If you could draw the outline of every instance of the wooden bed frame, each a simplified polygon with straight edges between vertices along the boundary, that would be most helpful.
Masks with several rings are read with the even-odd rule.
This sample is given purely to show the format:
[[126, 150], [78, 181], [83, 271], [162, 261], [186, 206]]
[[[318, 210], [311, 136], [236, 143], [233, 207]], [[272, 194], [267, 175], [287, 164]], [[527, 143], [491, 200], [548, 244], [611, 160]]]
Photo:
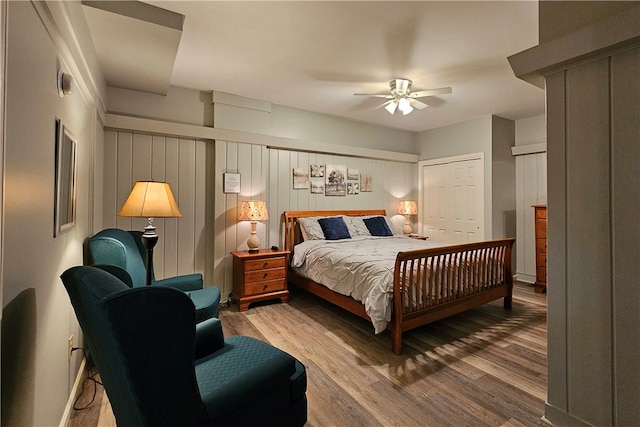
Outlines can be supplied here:
[[[409, 330], [470, 309], [500, 298], [504, 298], [504, 309], [511, 309], [513, 284], [511, 268], [511, 255], [514, 238], [502, 239], [399, 252], [395, 262], [392, 318], [387, 327], [391, 334], [393, 353], [400, 354], [402, 347], [402, 333]], [[326, 210], [322, 211], [285, 211], [285, 248], [293, 252], [296, 244], [303, 240], [298, 221], [299, 217], [344, 215], [349, 216], [386, 215], [385, 210]], [[298, 275], [289, 267], [288, 278], [290, 283], [370, 321], [362, 303], [350, 297], [337, 293], [322, 285]], [[428, 268], [432, 274], [426, 274]]]

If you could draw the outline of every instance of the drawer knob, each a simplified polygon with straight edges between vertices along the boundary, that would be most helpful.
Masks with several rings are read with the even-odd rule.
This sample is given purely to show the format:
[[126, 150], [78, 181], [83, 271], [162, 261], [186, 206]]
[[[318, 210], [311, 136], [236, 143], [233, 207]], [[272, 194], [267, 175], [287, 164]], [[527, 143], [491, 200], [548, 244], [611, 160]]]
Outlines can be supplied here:
[[266, 268], [268, 265], [269, 264], [265, 261], [263, 265], [263, 268]]
[[265, 272], [263, 275], [263, 278], [267, 278], [268, 276], [267, 272], [266, 274]]
[[266, 290], [268, 287], [268, 285], [264, 285], [263, 290]]

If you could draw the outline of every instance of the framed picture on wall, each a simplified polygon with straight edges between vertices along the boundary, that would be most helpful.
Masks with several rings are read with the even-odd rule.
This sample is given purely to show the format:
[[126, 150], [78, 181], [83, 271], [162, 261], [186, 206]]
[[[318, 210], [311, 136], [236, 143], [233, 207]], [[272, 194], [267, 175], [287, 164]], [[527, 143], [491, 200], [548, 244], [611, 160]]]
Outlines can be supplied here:
[[325, 196], [346, 196], [346, 165], [338, 165], [326, 164]]
[[360, 174], [360, 191], [363, 192], [372, 192], [372, 177], [371, 173], [367, 172], [364, 172]]
[[324, 194], [324, 182], [320, 181], [313, 181], [311, 182], [310, 193], [313, 194]]
[[357, 169], [349, 168], [347, 174], [347, 179], [350, 180], [358, 180], [360, 176], [359, 170]]
[[224, 180], [223, 189], [223, 193], [240, 193], [241, 187], [241, 177], [240, 173], [223, 173], [223, 182]]
[[292, 172], [293, 182], [293, 189], [305, 189], [309, 188], [309, 174], [305, 168], [293, 168]]
[[311, 176], [312, 178], [317, 177], [324, 177], [325, 167], [325, 165], [310, 165], [310, 170]]
[[74, 227], [76, 223], [76, 181], [77, 167], [76, 162], [77, 142], [68, 129], [63, 124], [60, 119], [56, 119], [55, 126], [55, 194], [54, 201], [54, 238]]
[[355, 195], [359, 194], [360, 191], [359, 184], [358, 182], [348, 182], [347, 185], [347, 194], [350, 195]]

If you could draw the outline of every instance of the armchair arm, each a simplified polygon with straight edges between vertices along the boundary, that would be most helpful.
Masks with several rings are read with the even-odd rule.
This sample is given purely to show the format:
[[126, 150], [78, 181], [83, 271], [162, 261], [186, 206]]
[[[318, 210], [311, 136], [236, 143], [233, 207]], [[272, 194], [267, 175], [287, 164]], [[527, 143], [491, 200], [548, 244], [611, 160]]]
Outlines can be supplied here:
[[131, 277], [126, 270], [116, 265], [97, 264], [93, 267], [99, 268], [113, 275], [119, 279], [126, 284], [130, 288], [133, 286]]
[[208, 355], [224, 347], [224, 339], [221, 322], [216, 318], [211, 318], [196, 324], [195, 347], [195, 358], [196, 360]]
[[202, 274], [198, 273], [193, 273], [195, 274], [190, 274], [172, 277], [155, 281], [154, 284], [159, 285], [171, 287], [183, 291], [191, 291], [201, 289], [203, 288], [203, 281]]

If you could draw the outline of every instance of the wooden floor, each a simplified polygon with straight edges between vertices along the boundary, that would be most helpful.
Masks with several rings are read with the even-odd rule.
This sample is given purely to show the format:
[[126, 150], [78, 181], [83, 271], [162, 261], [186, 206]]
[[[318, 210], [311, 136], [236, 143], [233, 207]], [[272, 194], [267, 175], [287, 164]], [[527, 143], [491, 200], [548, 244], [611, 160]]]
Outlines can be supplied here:
[[[546, 294], [536, 294], [530, 285], [516, 283], [512, 311], [504, 310], [500, 300], [404, 334], [403, 352], [399, 356], [391, 353], [389, 333], [374, 335], [370, 323], [302, 291], [294, 292], [289, 304], [269, 303], [258, 305], [242, 313], [237, 311], [237, 306], [221, 311], [220, 317], [226, 335], [250, 335], [266, 341], [297, 357], [307, 368], [308, 426], [540, 426], [546, 397]], [[89, 411], [74, 411], [70, 425], [95, 426], [116, 425], [100, 386], [98, 394]]]

